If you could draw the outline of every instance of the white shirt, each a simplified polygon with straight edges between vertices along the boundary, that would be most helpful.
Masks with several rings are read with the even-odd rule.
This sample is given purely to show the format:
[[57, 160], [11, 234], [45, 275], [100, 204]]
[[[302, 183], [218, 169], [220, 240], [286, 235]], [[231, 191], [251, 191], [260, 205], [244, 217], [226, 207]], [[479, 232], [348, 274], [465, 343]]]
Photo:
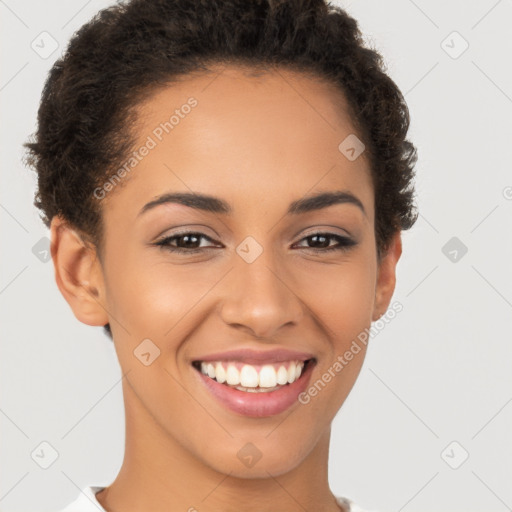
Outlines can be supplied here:
[[[96, 499], [95, 494], [106, 487], [99, 486], [90, 486], [83, 489], [78, 497], [64, 508], [56, 512], [106, 512], [105, 510]], [[345, 507], [348, 512], [366, 512], [359, 507], [349, 499], [341, 497], [336, 498], [338, 504]]]

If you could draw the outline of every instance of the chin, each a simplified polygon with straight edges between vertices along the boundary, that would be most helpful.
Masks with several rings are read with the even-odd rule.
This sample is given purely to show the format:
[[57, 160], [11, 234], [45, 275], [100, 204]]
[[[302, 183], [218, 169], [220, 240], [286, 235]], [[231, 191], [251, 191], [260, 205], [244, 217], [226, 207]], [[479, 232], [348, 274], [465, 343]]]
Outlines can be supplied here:
[[303, 453], [297, 449], [297, 444], [291, 445], [287, 451], [283, 450], [283, 447], [269, 447], [259, 450], [249, 442], [243, 444], [241, 449], [237, 449], [233, 458], [231, 449], [228, 453], [214, 455], [211, 451], [209, 460], [203, 460], [205, 464], [209, 466], [216, 471], [223, 474], [228, 474], [232, 477], [243, 479], [259, 479], [282, 475], [291, 471], [301, 464], [305, 457]]

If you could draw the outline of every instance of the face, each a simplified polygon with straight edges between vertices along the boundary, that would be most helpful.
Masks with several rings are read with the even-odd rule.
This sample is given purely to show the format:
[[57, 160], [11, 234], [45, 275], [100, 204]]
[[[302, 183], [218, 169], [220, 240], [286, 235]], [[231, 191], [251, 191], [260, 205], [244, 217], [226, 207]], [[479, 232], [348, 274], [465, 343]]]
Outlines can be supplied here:
[[[364, 359], [365, 346], [339, 371], [334, 363], [349, 350], [354, 340], [387, 308], [393, 289], [397, 250], [379, 265], [374, 232], [374, 198], [370, 170], [364, 153], [352, 162], [337, 147], [354, 131], [341, 94], [327, 85], [302, 75], [282, 71], [254, 77], [229, 66], [219, 74], [198, 75], [159, 91], [140, 105], [136, 147], [139, 157], [123, 178], [123, 184], [103, 188], [109, 192], [101, 199], [105, 229], [103, 262], [95, 260], [86, 282], [94, 287], [95, 300], [84, 305], [69, 300], [78, 318], [93, 325], [110, 324], [122, 372], [128, 429], [180, 450], [206, 467], [239, 477], [279, 475], [301, 464], [329, 432], [330, 424], [354, 384]], [[240, 369], [245, 389], [261, 382], [257, 392], [239, 390], [211, 379], [235, 379]], [[240, 463], [240, 449], [263, 455], [253, 469]], [[329, 371], [332, 378], [306, 401], [304, 393]], [[297, 372], [291, 361], [305, 364], [300, 377], [292, 383], [278, 385]], [[167, 201], [161, 196], [180, 193], [193, 195], [191, 199]], [[306, 201], [320, 194], [332, 194], [335, 200]]]

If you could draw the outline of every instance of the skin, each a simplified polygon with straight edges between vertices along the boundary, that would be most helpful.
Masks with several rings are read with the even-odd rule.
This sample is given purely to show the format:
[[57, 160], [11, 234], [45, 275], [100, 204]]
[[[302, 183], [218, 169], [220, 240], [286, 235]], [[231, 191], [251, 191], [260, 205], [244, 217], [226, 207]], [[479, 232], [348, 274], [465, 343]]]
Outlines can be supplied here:
[[[139, 106], [138, 147], [192, 95], [199, 104], [140, 162], [125, 181], [101, 201], [106, 234], [103, 258], [63, 218], [55, 217], [51, 223], [52, 253], [57, 284], [79, 321], [97, 327], [109, 322], [124, 378], [122, 382], [126, 417], [126, 442], [124, 463], [114, 483], [96, 496], [106, 511], [208, 511], [340, 511], [328, 484], [327, 470], [331, 422], [355, 383], [365, 356], [364, 347], [308, 405], [297, 403], [282, 414], [263, 418], [248, 418], [230, 411], [211, 397], [196, 375], [190, 362], [202, 355], [243, 347], [265, 350], [276, 347], [311, 352], [318, 359], [310, 383], [314, 383], [350, 346], [353, 340], [387, 310], [395, 287], [395, 268], [401, 253], [400, 231], [396, 233], [387, 251], [378, 262], [374, 230], [374, 193], [366, 154], [350, 162], [337, 147], [354, 130], [339, 90], [305, 75], [281, 70], [253, 76], [236, 67], [226, 67], [159, 90]], [[175, 203], [163, 205], [138, 215], [144, 205], [162, 193], [183, 191], [210, 194], [228, 201], [234, 212], [230, 215], [205, 212]], [[294, 216], [284, 214], [291, 202], [317, 192], [347, 190], [361, 200], [365, 213], [349, 202]], [[204, 233], [191, 247], [214, 247], [199, 254], [175, 254], [152, 243], [181, 229]], [[330, 238], [321, 246], [308, 239], [315, 230], [350, 237], [358, 243], [346, 250], [325, 252], [324, 247], [337, 245], [337, 238]], [[236, 253], [236, 247], [249, 235], [263, 247], [263, 253], [250, 265]], [[132, 352], [147, 337], [160, 348], [160, 356], [146, 367]], [[236, 453], [249, 442], [255, 445], [263, 456], [251, 469], [242, 464]]]

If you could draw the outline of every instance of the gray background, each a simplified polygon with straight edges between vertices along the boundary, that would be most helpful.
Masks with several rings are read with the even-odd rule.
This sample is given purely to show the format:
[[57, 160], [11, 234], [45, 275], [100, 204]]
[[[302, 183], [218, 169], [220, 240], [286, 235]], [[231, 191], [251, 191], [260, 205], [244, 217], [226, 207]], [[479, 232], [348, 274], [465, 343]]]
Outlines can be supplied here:
[[[398, 267], [398, 282], [394, 299], [402, 302], [404, 310], [373, 339], [359, 381], [333, 423], [330, 475], [331, 488], [336, 494], [350, 497], [362, 506], [387, 511], [504, 511], [512, 508], [512, 340], [512, 59], [512, 1], [367, 1], [340, 2], [359, 22], [364, 35], [384, 54], [389, 73], [404, 93], [411, 113], [410, 139], [418, 146], [417, 188], [420, 217], [414, 229], [403, 234], [404, 252]], [[22, 144], [34, 130], [38, 103], [46, 73], [75, 30], [110, 1], [30, 1], [0, 0], [2, 73], [0, 77], [1, 155], [0, 221], [2, 232], [0, 276], [1, 368], [1, 458], [0, 509], [5, 512], [56, 510], [75, 498], [85, 485], [109, 485], [121, 467], [124, 445], [124, 417], [119, 368], [113, 347], [100, 329], [79, 324], [56, 287], [51, 260], [44, 262], [44, 238], [49, 235], [32, 204], [36, 177], [21, 165]], [[46, 440], [58, 453], [58, 459], [45, 470], [30, 456]], [[60, 47], [49, 56], [39, 54], [51, 50], [51, 39], [41, 33], [46, 30]], [[52, 451], [42, 445], [47, 459]]]

